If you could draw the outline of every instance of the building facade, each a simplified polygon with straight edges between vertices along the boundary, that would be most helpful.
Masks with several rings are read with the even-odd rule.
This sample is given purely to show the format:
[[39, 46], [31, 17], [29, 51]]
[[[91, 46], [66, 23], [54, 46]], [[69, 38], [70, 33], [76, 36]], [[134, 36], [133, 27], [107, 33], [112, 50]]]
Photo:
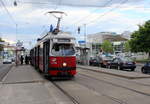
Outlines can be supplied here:
[[87, 35], [87, 45], [90, 49], [90, 56], [92, 57], [97, 55], [101, 49], [101, 44], [106, 40], [110, 41], [112, 44], [114, 49], [114, 53], [121, 52], [125, 51], [124, 50], [124, 43], [129, 39], [127, 39], [120, 34], [118, 34], [114, 32], [99, 32], [101, 33], [91, 34]]

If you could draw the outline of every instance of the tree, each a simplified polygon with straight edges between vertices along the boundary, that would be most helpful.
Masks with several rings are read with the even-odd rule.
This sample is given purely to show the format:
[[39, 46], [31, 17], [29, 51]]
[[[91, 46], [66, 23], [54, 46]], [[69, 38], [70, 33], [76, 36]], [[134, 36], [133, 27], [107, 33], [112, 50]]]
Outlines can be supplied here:
[[130, 45], [128, 40], [127, 43], [126, 41], [124, 45], [125, 49], [125, 52], [129, 52], [130, 50]]
[[[0, 51], [4, 50], [3, 49], [3, 45], [1, 43], [0, 45]], [[5, 42], [1, 39], [0, 37], [0, 42]]]
[[112, 53], [113, 51], [113, 47], [110, 41], [106, 40], [102, 43], [102, 46], [101, 46], [104, 52], [108, 53]]
[[131, 48], [131, 51], [134, 52], [144, 52], [149, 53], [149, 59], [150, 57], [150, 20], [144, 23], [146, 24], [143, 25], [139, 25], [139, 30], [135, 31], [131, 36], [131, 39], [129, 43]]

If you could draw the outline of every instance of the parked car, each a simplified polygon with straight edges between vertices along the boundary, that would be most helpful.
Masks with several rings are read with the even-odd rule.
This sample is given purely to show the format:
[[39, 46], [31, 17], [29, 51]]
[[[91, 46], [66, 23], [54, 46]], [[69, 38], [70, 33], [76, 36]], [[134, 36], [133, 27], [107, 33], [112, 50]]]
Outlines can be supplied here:
[[125, 57], [121, 58], [116, 58], [111, 61], [108, 65], [109, 68], [112, 69], [110, 68], [115, 68], [119, 70], [130, 69], [132, 70], [130, 71], [134, 71], [136, 67], [136, 64], [132, 59]]
[[111, 56], [100, 56], [99, 59], [101, 68], [102, 67], [107, 67], [108, 66], [108, 62], [109, 64], [113, 59], [113, 57]]
[[4, 58], [3, 60], [3, 64], [11, 64], [12, 62], [11, 58]]
[[11, 57], [12, 62], [15, 62], [15, 57]]
[[97, 57], [91, 57], [89, 61], [89, 65], [92, 66], [99, 66], [100, 64], [100, 63]]
[[145, 73], [150, 73], [150, 62], [148, 62], [141, 68], [141, 72], [147, 74]]

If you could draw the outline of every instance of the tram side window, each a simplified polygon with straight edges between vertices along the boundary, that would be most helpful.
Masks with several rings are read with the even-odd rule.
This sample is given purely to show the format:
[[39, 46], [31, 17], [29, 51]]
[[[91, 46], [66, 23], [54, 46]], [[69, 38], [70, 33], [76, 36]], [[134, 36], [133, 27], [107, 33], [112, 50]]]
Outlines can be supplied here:
[[64, 55], [62, 56], [66, 55], [64, 56], [69, 55], [74, 55], [75, 53], [75, 51], [72, 44], [57, 44], [57, 43], [53, 45], [52, 52], [53, 55], [61, 56]]

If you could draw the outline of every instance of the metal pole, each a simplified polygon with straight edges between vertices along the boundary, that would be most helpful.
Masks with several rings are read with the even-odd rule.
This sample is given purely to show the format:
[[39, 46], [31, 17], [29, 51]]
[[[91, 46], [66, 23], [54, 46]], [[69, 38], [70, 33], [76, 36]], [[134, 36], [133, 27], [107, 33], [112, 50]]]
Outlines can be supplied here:
[[18, 24], [16, 24], [16, 36], [17, 38], [17, 34], [18, 30], [17, 32], [18, 28]]
[[95, 42], [95, 57], [97, 54], [97, 48], [96, 39]]
[[[17, 44], [16, 46], [16, 67], [18, 64], [18, 58], [17, 55], [18, 57], [17, 52]], [[16, 23], [16, 43], [17, 41], [17, 29], [18, 25]]]
[[58, 31], [60, 27], [60, 24], [61, 18], [58, 18], [57, 27]]
[[86, 48], [86, 24], [84, 24], [84, 34], [85, 46]]
[[84, 24], [84, 34], [85, 46], [85, 54], [86, 52], [85, 57], [85, 64], [88, 65], [88, 52], [86, 51], [87, 47], [86, 49], [87, 45], [86, 34], [86, 24]]

